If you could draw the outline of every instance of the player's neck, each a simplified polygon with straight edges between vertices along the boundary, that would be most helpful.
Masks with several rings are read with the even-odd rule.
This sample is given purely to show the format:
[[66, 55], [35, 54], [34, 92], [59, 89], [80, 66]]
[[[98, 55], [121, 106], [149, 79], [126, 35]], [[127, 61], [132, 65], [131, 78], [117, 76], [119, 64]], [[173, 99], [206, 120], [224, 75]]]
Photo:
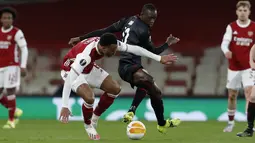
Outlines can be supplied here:
[[101, 53], [100, 50], [100, 44], [98, 43], [96, 47], [96, 50], [99, 55], [103, 55], [102, 51]]
[[12, 24], [11, 26], [7, 26], [7, 27], [2, 26], [1, 30], [3, 30], [1, 31], [5, 33], [11, 31], [13, 27]]
[[250, 21], [250, 19], [244, 20], [238, 20], [240, 19], [237, 20], [239, 24], [243, 25], [247, 25]]

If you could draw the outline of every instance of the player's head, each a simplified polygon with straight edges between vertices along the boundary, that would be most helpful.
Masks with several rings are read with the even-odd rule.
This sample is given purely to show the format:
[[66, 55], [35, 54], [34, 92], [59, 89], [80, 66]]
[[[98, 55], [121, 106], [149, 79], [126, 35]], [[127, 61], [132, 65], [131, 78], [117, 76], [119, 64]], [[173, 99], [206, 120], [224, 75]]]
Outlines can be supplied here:
[[10, 7], [4, 7], [6, 8], [2, 8], [0, 11], [1, 21], [3, 27], [7, 28], [11, 26], [12, 26], [13, 22], [16, 17], [16, 10]]
[[111, 33], [107, 33], [103, 34], [100, 38], [99, 45], [100, 45], [100, 49], [99, 49], [102, 54], [108, 57], [109, 57], [113, 56], [116, 52], [117, 48], [117, 39], [115, 35]]
[[149, 3], [150, 4], [145, 4], [142, 9], [140, 16], [141, 20], [143, 21], [151, 27], [152, 27], [157, 17], [157, 10], [155, 6], [153, 4]]
[[251, 6], [251, 3], [248, 1], [239, 1], [236, 6], [237, 10], [236, 8], [236, 12], [238, 19], [238, 20], [243, 21], [247, 21], [249, 18]]

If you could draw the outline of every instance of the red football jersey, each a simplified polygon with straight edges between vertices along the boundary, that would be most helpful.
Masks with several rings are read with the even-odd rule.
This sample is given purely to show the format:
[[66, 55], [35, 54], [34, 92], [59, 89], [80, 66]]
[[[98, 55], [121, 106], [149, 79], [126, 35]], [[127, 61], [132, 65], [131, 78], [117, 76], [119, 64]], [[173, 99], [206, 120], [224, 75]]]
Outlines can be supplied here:
[[232, 53], [232, 57], [233, 58], [229, 59], [229, 69], [232, 70], [236, 71], [239, 70], [244, 70], [250, 68], [249, 61], [249, 56], [250, 50], [254, 44], [255, 38], [255, 22], [251, 21], [249, 25], [246, 27], [240, 27], [237, 22], [237, 21], [230, 23], [230, 26], [232, 30], [232, 39], [230, 43], [229, 48]]
[[19, 65], [19, 57], [18, 46], [15, 40], [15, 36], [19, 29], [15, 27], [14, 27], [8, 32], [3, 32], [0, 28], [0, 68], [3, 67], [15, 65]]
[[83, 73], [87, 74], [88, 72], [89, 74], [92, 69], [94, 65], [95, 67], [95, 61], [102, 58], [104, 56], [99, 54], [96, 48], [97, 44], [95, 43], [98, 43], [99, 39], [98, 37], [95, 37], [91, 38], [84, 40], [80, 42], [76, 45], [65, 55], [61, 68], [66, 71], [70, 71], [71, 67], [71, 65], [74, 61], [76, 57], [79, 53], [81, 53], [87, 48], [89, 48], [89, 50], [85, 52], [89, 52], [90, 53], [86, 53], [91, 57], [91, 62], [84, 68]]

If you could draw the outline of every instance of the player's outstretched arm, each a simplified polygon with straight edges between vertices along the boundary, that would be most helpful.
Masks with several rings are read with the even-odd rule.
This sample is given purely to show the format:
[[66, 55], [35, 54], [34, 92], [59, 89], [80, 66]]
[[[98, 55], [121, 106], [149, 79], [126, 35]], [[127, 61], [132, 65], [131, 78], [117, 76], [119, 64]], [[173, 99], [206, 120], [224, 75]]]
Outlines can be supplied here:
[[72, 38], [70, 39], [69, 44], [73, 45], [85, 39], [92, 37], [99, 37], [105, 33], [109, 32], [110, 33], [121, 32], [122, 29], [127, 19], [128, 18], [122, 18], [122, 19], [105, 28], [96, 30], [84, 35], [78, 37]]
[[172, 54], [161, 56], [155, 54], [141, 47], [133, 45], [126, 44], [122, 42], [118, 41], [119, 43], [118, 50], [120, 51], [132, 53], [136, 55], [141, 56], [147, 57], [162, 63], [163, 64], [169, 64], [176, 61], [177, 60], [177, 56], [176, 56]]
[[88, 56], [82, 53], [81, 53], [77, 55], [75, 60], [73, 64], [71, 65], [71, 69], [64, 83], [64, 85], [62, 93], [62, 108], [59, 119], [62, 123], [68, 123], [69, 117], [71, 114], [70, 110], [68, 109], [69, 105], [68, 104], [70, 96], [72, 85], [77, 78], [82, 72], [87, 65], [91, 62], [91, 58]]
[[250, 51], [250, 55], [249, 62], [252, 69], [255, 70], [255, 61], [254, 63], [255, 59], [255, 44], [254, 44]]
[[162, 45], [158, 47], [155, 47], [153, 43], [150, 38], [145, 38], [149, 36], [145, 36], [148, 34], [146, 34], [145, 35], [140, 37], [145, 37], [140, 41], [143, 41], [144, 44], [142, 45], [145, 45], [145, 48], [152, 52], [156, 54], [160, 54], [167, 49], [168, 49], [168, 47], [180, 41], [180, 39], [171, 35], [171, 33], [169, 37], [168, 36], [166, 42]]

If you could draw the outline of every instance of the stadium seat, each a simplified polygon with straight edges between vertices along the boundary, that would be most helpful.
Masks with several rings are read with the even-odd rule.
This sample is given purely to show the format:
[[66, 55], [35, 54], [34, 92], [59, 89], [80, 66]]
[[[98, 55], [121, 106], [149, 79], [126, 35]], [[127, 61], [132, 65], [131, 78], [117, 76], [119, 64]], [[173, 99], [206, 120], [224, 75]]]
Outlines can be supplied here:
[[66, 54], [67, 54], [70, 49], [71, 48], [63, 48], [62, 50], [61, 48], [60, 60], [62, 60]]
[[165, 95], [180, 96], [185, 96], [187, 93], [187, 88], [184, 86], [165, 86], [163, 89], [163, 94]]
[[169, 79], [174, 80], [185, 80], [185, 81], [187, 84], [187, 88], [190, 89], [192, 84], [191, 74], [188, 72], [174, 72], [174, 71], [169, 74]]

